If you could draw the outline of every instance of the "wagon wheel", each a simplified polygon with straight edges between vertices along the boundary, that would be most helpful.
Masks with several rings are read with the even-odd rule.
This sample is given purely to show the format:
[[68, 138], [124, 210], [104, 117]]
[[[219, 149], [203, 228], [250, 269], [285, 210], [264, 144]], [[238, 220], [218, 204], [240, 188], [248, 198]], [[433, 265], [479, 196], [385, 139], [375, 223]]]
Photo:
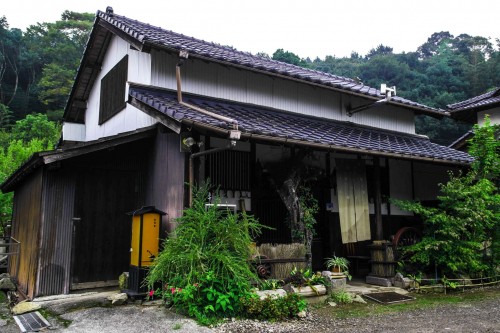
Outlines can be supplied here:
[[404, 227], [400, 229], [399, 229], [395, 235], [393, 239], [393, 246], [395, 250], [399, 250], [402, 247], [406, 246], [413, 245], [421, 241], [421, 232], [417, 229], [413, 227]]
[[270, 263], [263, 263], [259, 261], [262, 259], [267, 259], [267, 257], [265, 256], [255, 256], [254, 258], [254, 262], [257, 274], [259, 278], [261, 278], [266, 279], [270, 277], [272, 272], [272, 267]]

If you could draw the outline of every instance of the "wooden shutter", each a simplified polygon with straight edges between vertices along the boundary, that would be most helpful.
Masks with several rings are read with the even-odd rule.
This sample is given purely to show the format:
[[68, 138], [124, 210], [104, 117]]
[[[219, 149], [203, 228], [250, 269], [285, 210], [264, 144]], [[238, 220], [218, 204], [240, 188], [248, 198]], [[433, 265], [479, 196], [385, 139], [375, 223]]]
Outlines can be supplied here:
[[126, 107], [126, 102], [125, 98], [126, 86], [128, 71], [128, 55], [127, 55], [119, 61], [101, 80], [100, 104], [99, 115], [99, 125], [108, 120]]

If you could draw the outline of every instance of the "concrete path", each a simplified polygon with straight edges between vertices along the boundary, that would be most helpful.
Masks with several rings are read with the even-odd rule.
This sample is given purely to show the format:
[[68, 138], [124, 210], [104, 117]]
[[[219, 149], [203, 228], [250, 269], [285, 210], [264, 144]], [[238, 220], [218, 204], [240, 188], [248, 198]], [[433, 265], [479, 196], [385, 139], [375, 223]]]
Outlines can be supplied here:
[[[212, 329], [197, 325], [195, 321], [178, 314], [162, 306], [160, 302], [146, 302], [142, 304], [138, 301], [119, 306], [111, 306], [108, 297], [118, 292], [116, 291], [107, 291], [105, 292], [88, 292], [79, 294], [61, 295], [37, 298], [33, 302], [40, 304], [43, 309], [54, 315], [46, 318], [51, 324], [50, 332], [113, 333], [174, 332], [211, 333]], [[364, 294], [373, 292], [392, 291], [406, 293], [404, 289], [368, 285], [361, 282], [351, 281], [346, 285], [345, 290], [354, 294]], [[8, 311], [6, 304], [0, 304], [0, 333], [17, 333], [21, 331], [11, 318], [6, 320]], [[4, 306], [6, 311], [1, 311]]]

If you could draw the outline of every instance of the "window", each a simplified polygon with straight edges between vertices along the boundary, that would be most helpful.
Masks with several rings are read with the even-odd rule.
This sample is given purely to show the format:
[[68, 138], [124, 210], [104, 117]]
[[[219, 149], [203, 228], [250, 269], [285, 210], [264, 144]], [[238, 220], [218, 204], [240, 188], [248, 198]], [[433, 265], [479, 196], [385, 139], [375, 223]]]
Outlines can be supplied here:
[[101, 80], [100, 104], [99, 113], [99, 125], [108, 120], [126, 107], [125, 94], [127, 77], [128, 67], [128, 55], [127, 55], [119, 61]]

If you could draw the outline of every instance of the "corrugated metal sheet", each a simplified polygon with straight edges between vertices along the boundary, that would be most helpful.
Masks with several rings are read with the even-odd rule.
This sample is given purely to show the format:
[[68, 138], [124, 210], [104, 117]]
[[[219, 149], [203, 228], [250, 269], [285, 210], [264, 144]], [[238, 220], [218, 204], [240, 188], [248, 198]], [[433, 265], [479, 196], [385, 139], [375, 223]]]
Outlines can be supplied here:
[[42, 170], [39, 170], [16, 188], [14, 199], [14, 206], [12, 226], [12, 237], [20, 242], [20, 255], [19, 266], [13, 265], [9, 266], [9, 274], [17, 279], [19, 290], [30, 298], [34, 298], [36, 279], [36, 272], [38, 264], [39, 234], [42, 212], [41, 206], [42, 188]]
[[43, 184], [43, 207], [44, 213], [41, 228], [40, 256], [38, 268], [38, 276], [37, 281], [36, 296], [69, 293], [69, 288], [71, 261], [71, 254], [73, 223], [72, 218], [73, 218], [75, 189], [75, 175], [70, 175], [66, 172], [60, 172], [56, 171], [46, 171]]

